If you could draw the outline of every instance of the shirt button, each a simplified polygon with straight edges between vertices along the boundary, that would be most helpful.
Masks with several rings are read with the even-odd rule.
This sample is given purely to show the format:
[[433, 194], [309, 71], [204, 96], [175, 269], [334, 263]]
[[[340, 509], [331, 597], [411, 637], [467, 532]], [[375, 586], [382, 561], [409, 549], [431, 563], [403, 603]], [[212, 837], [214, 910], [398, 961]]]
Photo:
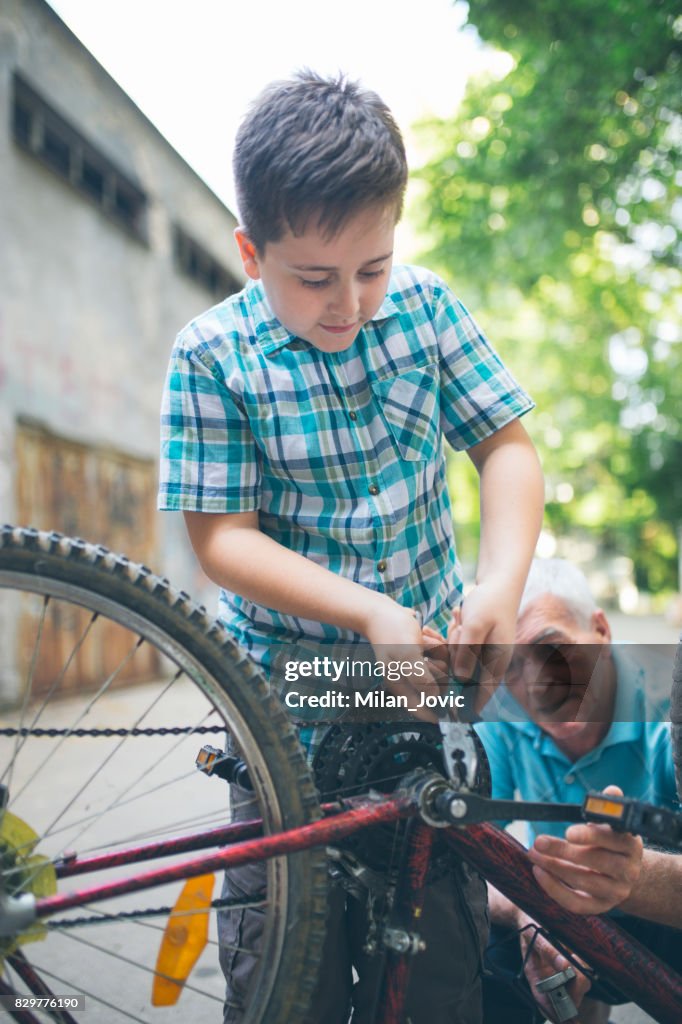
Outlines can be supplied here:
[[349, 415], [350, 420], [355, 421], [358, 419], [357, 414], [355, 411], [351, 411], [350, 410]]
[[572, 774], [568, 774], [565, 778], [565, 782], [569, 785], [574, 783], [575, 781], [575, 776]]
[[379, 493], [379, 489], [377, 485], [375, 484], [371, 484], [368, 489], [370, 494], [373, 495], [378, 495]]
[[382, 573], [386, 570], [387, 566], [387, 562], [384, 560], [382, 560], [378, 562], [376, 567], [378, 571]]

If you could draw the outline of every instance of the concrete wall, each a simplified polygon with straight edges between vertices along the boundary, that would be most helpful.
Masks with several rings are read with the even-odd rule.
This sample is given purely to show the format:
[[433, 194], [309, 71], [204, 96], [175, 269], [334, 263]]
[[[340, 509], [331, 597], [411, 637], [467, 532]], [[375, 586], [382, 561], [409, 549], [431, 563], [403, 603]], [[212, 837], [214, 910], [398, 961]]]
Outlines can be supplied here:
[[[16, 522], [18, 507], [16, 436], [18, 420], [28, 420], [65, 439], [138, 458], [156, 460], [158, 448], [158, 408], [167, 359], [176, 332], [187, 320], [216, 301], [208, 291], [178, 271], [173, 262], [172, 224], [178, 222], [240, 282], [243, 276], [232, 234], [236, 220], [42, 0], [4, 0], [0, 9], [0, 521]], [[35, 90], [149, 195], [147, 246], [129, 235], [98, 208], [15, 143], [12, 132], [12, 77], [18, 71]], [[205, 583], [185, 543], [183, 527], [175, 514], [158, 514], [152, 565], [194, 593]], [[63, 528], [61, 522], [33, 522], [40, 527]], [[107, 535], [87, 538], [108, 543]]]

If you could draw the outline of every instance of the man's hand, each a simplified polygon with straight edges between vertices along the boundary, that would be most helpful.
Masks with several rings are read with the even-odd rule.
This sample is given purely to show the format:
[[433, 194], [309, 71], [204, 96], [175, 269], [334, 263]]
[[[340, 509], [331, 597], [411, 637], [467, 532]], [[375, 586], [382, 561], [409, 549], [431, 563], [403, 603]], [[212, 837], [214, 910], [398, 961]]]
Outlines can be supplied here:
[[[564, 839], [543, 835], [538, 837], [529, 852], [535, 876], [544, 891], [566, 909], [573, 912], [586, 914], [603, 913], [618, 905], [628, 898], [639, 878], [642, 864], [643, 846], [640, 837], [614, 831], [609, 825], [593, 824], [579, 824], [568, 827]], [[603, 792], [622, 796], [622, 791], [617, 786], [609, 786]]]
[[[524, 927], [535, 924], [530, 917], [518, 911], [517, 928], [522, 929], [519, 934], [522, 958], [526, 977], [535, 1000], [549, 1019], [554, 1020], [551, 1003], [548, 996], [537, 991], [536, 984], [553, 974], [566, 970], [571, 965], [567, 958], [548, 942], [544, 936], [536, 932], [535, 927]], [[576, 977], [565, 988], [578, 1009], [590, 987], [590, 980], [576, 968]]]

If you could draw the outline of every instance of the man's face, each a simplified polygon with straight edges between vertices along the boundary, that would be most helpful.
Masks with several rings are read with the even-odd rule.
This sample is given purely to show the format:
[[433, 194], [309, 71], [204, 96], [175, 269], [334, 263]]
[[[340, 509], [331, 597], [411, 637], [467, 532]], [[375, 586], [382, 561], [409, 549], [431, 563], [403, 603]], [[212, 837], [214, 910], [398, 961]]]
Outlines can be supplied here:
[[532, 719], [557, 741], [579, 736], [584, 740], [593, 732], [597, 743], [605, 732], [610, 720], [615, 675], [610, 652], [610, 629], [602, 611], [595, 612], [588, 626], [581, 625], [561, 600], [546, 594], [533, 602], [520, 617], [517, 626], [514, 652], [506, 677], [507, 686]]
[[347, 222], [333, 238], [326, 237], [312, 221], [303, 234], [297, 236], [288, 231], [279, 241], [266, 243], [263, 254], [257, 253], [248, 238], [238, 229], [235, 234], [247, 275], [255, 279], [260, 279], [274, 314], [289, 332], [309, 342], [321, 351], [334, 352], [346, 350], [353, 344], [362, 326], [376, 314], [386, 295], [392, 262], [395, 225], [395, 212], [370, 207]]

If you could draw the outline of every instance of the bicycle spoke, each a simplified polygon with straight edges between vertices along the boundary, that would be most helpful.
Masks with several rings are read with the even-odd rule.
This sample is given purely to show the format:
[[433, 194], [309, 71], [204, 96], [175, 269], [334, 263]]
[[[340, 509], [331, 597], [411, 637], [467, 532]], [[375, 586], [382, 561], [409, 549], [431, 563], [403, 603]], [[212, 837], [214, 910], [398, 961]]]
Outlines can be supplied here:
[[[137, 650], [143, 642], [143, 638], [138, 638], [134, 646], [109, 676], [104, 681], [96, 693], [83, 710], [67, 729], [66, 734], [61, 737], [53, 749], [49, 752], [32, 777], [32, 781], [46, 766], [58, 752], [101, 697], [107, 692], [120, 673], [131, 660]], [[14, 800], [17, 800], [26, 787], [27, 783], [14, 795]]]
[[[125, 806], [161, 791], [165, 788], [187, 780], [196, 777], [196, 768], [178, 775], [164, 781], [125, 800], [119, 799], [123, 794], [128, 793], [141, 781], [146, 777], [164, 760], [180, 746], [182, 742], [194, 734], [197, 730], [203, 726], [215, 709], [211, 709], [192, 727], [192, 731], [182, 737], [174, 744], [173, 748], [147, 766], [133, 782], [128, 785], [110, 806], [64, 824], [58, 829], [52, 828], [48, 835], [52, 837], [86, 822], [91, 823], [112, 810]], [[46, 760], [50, 758], [55, 751], [51, 751]], [[48, 834], [47, 830], [40, 839], [45, 838]], [[62, 737], [60, 743], [69, 737]], [[129, 841], [124, 838], [123, 842]]]
[[[98, 766], [91, 776], [80, 788], [41, 837], [41, 841], [50, 836], [54, 836], [71, 829], [80, 824], [84, 826], [79, 833], [66, 839], [60, 853], [52, 858], [57, 860], [63, 853], [65, 844], [72, 847], [83, 834], [100, 820], [104, 815], [123, 803], [143, 798], [151, 792], [164, 789], [167, 785], [190, 778], [194, 775], [194, 770], [170, 780], [165, 780], [151, 791], [147, 790], [128, 801], [120, 801], [121, 794], [103, 808], [75, 822], [67, 822], [58, 829], [53, 827], [82, 794], [89, 784], [111, 760], [129, 736], [124, 736]], [[136, 728], [169, 691], [171, 687], [184, 673], [180, 668], [176, 673], [141, 713], [131, 727], [131, 731]], [[152, 771], [156, 768], [159, 762], [180, 746], [182, 742], [194, 733], [190, 732], [177, 740], [165, 754], [151, 763], [123, 792], [128, 792]], [[215, 711], [212, 707], [193, 727], [193, 731], [200, 729]], [[24, 869], [23, 877], [28, 885], [41, 869], [39, 864], [32, 873], [27, 876]], [[161, 834], [157, 828], [150, 832], [142, 834], [142, 838]], [[225, 820], [215, 814], [213, 820], [218, 823]], [[174, 826], [170, 825], [167, 831], [175, 831]], [[133, 840], [124, 838], [121, 842], [125, 843]], [[6, 875], [13, 874], [11, 868]]]
[[[80, 638], [74, 646], [62, 668], [54, 678], [47, 693], [43, 698], [28, 728], [32, 730], [36, 727], [52, 697], [62, 683], [74, 659], [83, 646], [89, 634], [91, 629], [98, 617], [98, 613], [93, 613]], [[34, 776], [30, 776], [21, 789], [15, 794], [15, 798], [19, 797], [23, 791], [31, 782]], [[21, 744], [18, 749], [17, 754], [23, 745], [29, 738], [28, 734], [21, 738]]]
[[[33, 682], [40, 649], [49, 600], [49, 596], [44, 596], [42, 610], [39, 622], [36, 641], [33, 648], [24, 690], [24, 695], [19, 718], [19, 729], [23, 727], [27, 710], [29, 705], [33, 689]], [[0, 778], [1, 783], [8, 775], [7, 788], [11, 789], [14, 767], [18, 755], [23, 745], [20, 731], [15, 739], [14, 750], [9, 763]]]
[[[60, 818], [64, 815], [101, 771], [121, 749], [130, 736], [122, 736], [112, 751], [104, 759], [62, 810]], [[131, 730], [138, 728], [140, 724], [166, 694], [175, 681], [181, 674], [181, 669], [166, 685], [143, 712], [132, 724]], [[69, 840], [73, 844], [106, 813], [116, 805], [116, 800], [109, 805], [104, 807], [93, 820], [74, 837]], [[44, 836], [51, 835], [52, 825], [46, 832]], [[53, 825], [60, 819], [58, 817]]]
[[[32, 994], [36, 997], [40, 998], [55, 999], [55, 994], [41, 976], [37, 974], [21, 950], [17, 950], [9, 955], [8, 960], [13, 970]], [[66, 1007], [61, 1007], [49, 1016], [63, 1024], [76, 1024], [75, 1019]]]
[[[194, 764], [206, 724], [237, 736], [246, 766], [257, 785], [253, 814], [271, 835], [282, 820], [293, 826], [312, 824], [319, 816], [312, 782], [287, 719], [248, 657], [188, 597], [148, 570], [100, 548], [47, 533], [0, 528], [0, 585], [13, 613], [1, 623], [15, 629], [20, 642], [11, 645], [11, 669], [25, 685], [11, 719], [13, 737], [0, 771], [12, 782], [10, 809], [13, 816], [3, 855], [3, 885], [46, 899], [64, 900], [64, 919], [46, 921], [47, 939], [30, 947], [40, 976], [55, 990], [79, 992], [91, 1000], [95, 1019], [108, 1021], [209, 1020], [223, 1001], [215, 913], [251, 911], [263, 916], [263, 946], [258, 952], [237, 933], [230, 935], [223, 949], [256, 960], [254, 984], [245, 1010], [245, 1024], [289, 1024], [278, 1008], [289, 1007], [297, 1020], [305, 1018], [305, 992], [323, 936], [326, 871], [323, 851], [309, 849], [263, 862], [264, 897], [192, 906], [185, 884], [188, 870], [174, 846], [203, 849], [202, 833], [220, 834], [240, 810], [225, 784], [201, 779]], [[208, 913], [205, 966], [185, 988], [187, 999], [176, 1008], [146, 1010], [145, 1003], [162, 937], [177, 916], [204, 926]], [[49, 863], [90, 854], [95, 864], [81, 865], [103, 894], [113, 885], [118, 898], [80, 908], [67, 872], [50, 874]], [[132, 897], [146, 873], [139, 868], [146, 847], [150, 861], [167, 854], [170, 866], [152, 869], [177, 881], [185, 911], [158, 906], [173, 889], [162, 885], [139, 900]], [[93, 936], [88, 926], [106, 929]]]
[[[154, 828], [154, 838], [159, 839], [176, 833], [180, 836], [184, 834], [184, 830], [200, 828], [202, 831], [229, 824], [224, 813], [217, 811], [209, 813], [203, 813], [193, 817], [176, 820], [164, 827]], [[128, 834], [127, 837], [85, 848], [79, 849], [78, 853], [81, 858], [102, 852], [113, 852], [117, 847], [139, 842], [150, 838], [149, 831], [140, 833]]]
[[[148, 796], [161, 792], [165, 789], [195, 776], [196, 772], [195, 770], [191, 772], [186, 772], [172, 778], [164, 781], [126, 800], [119, 802], [116, 806], [117, 808], [124, 807], [143, 799]], [[52, 831], [51, 836], [53, 837], [74, 827], [85, 822], [89, 822], [102, 815], [100, 811], [97, 811], [63, 825], [61, 828]], [[156, 827], [153, 832], [147, 832], [139, 834], [141, 838], [156, 834]]]
[[35, 729], [52, 697], [58, 691], [58, 687], [63, 683], [68, 671], [76, 656], [80, 652], [88, 637], [92, 628], [99, 617], [99, 613], [93, 613], [80, 637], [77, 641], [67, 658], [62, 668], [54, 678], [37, 711], [28, 729]]
[[[58, 920], [51, 919], [46, 922], [47, 931], [61, 932], [82, 927], [95, 927], [102, 924], [124, 924], [128, 922], [137, 923], [153, 917], [167, 917], [173, 914], [178, 917], [191, 916], [206, 912], [205, 908], [182, 911], [175, 911], [173, 906], [140, 909], [135, 911], [122, 911], [112, 915], [88, 904], [84, 907], [92, 916], [88, 918], [66, 918]], [[214, 901], [211, 905], [211, 909], [216, 911], [226, 909], [234, 911], [256, 909], [263, 910], [268, 907], [270, 901], [264, 898], [246, 898], [242, 900]]]
[[[109, 689], [119, 675], [131, 660], [144, 642], [144, 638], [140, 637], [115, 669], [106, 679], [75, 724], [71, 728], [70, 732], [75, 728], [77, 724], [87, 716], [95, 705]], [[77, 794], [57, 815], [54, 820], [43, 832], [42, 839], [51, 834], [54, 827], [61, 819], [66, 811], [73, 803], [79, 794]]]
[[126, 1019], [136, 1022], [136, 1024], [148, 1024], [148, 1022], [115, 1004], [106, 1000], [90, 990], [75, 982], [57, 974], [42, 965], [35, 964], [36, 968], [40, 973], [65, 986], [65, 990], [76, 994], [80, 994], [93, 1001], [114, 1011]]
[[[72, 662], [83, 646], [89, 634], [92, 627], [99, 617], [99, 613], [93, 613], [85, 629], [70, 653], [63, 667], [52, 683], [29, 727], [30, 731], [35, 729], [52, 696], [64, 679]], [[14, 799], [18, 799], [24, 791], [34, 780], [45, 764], [44, 760], [37, 768], [35, 772], [28, 777], [19, 791], [14, 794]], [[28, 734], [21, 739], [25, 742], [29, 738]], [[179, 670], [174, 679], [182, 674], [182, 670]], [[68, 732], [73, 732], [75, 727], [73, 725]]]
[[[126, 964], [154, 977], [158, 976], [171, 981], [175, 980], [170, 975], [161, 974], [150, 967], [145, 966], [137, 961], [75, 934], [69, 930], [62, 933], [72, 940], [82, 944], [93, 950]], [[222, 1004], [223, 998], [201, 989], [186, 982], [183, 988]]]
[[[159, 935], [165, 934], [165, 926], [152, 923], [151, 920], [131, 917], [125, 919], [136, 927], [144, 928]], [[174, 917], [191, 917], [197, 914], [207, 912], [204, 910], [188, 910], [190, 911], [174, 912]], [[216, 939], [207, 938], [207, 945], [213, 947], [218, 948], [219, 944]], [[232, 945], [225, 945], [224, 948], [241, 952], [247, 952], [240, 947]], [[98, 908], [92, 908], [92, 913], [97, 914], [104, 915], [104, 912], [98, 910]], [[56, 926], [55, 931], [63, 931], [65, 930]], [[254, 904], [249, 904], [250, 908]]]
[[[14, 1010], [9, 1012], [14, 1020], [19, 1022], [19, 1024], [40, 1024], [37, 1018], [27, 1010]], [[4, 977], [0, 979], [0, 995], [15, 997], [20, 995], [13, 986], [9, 977]]]
[[[183, 742], [192, 736], [207, 722], [214, 710], [210, 709], [193, 727], [190, 732], [176, 741], [161, 757], [156, 759], [144, 769], [140, 773], [134, 780], [125, 787], [111, 803], [95, 815], [90, 816], [90, 824], [94, 824], [101, 816], [129, 803], [122, 798], [130, 792], [165, 760], [179, 749]], [[139, 799], [168, 785], [169, 781], [165, 781], [161, 785], [137, 795], [132, 800]], [[191, 771], [178, 777], [170, 782], [181, 781], [192, 776], [195, 771]], [[179, 670], [171, 683], [182, 677], [183, 671]], [[76, 841], [86, 830], [84, 829], [72, 842]], [[169, 684], [164, 693], [170, 688]], [[81, 822], [87, 820], [81, 818]]]

